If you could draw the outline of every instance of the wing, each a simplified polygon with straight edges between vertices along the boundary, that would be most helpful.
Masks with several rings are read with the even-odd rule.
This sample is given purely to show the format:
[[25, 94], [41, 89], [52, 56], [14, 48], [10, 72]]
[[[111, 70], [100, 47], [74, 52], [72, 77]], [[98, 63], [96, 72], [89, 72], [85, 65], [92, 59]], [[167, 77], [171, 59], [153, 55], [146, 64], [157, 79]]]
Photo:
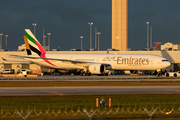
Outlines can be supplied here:
[[[81, 61], [73, 60], [63, 59], [49, 58], [43, 58], [36, 56], [38, 57], [28, 56], [30, 55], [26, 56], [14, 55], [9, 55], [17, 58], [21, 58], [34, 59], [44, 59], [56, 61], [61, 61], [65, 63], [75, 64], [79, 66], [87, 67], [91, 64], [95, 62]], [[110, 64], [102, 63], [106, 66], [112, 66]]]

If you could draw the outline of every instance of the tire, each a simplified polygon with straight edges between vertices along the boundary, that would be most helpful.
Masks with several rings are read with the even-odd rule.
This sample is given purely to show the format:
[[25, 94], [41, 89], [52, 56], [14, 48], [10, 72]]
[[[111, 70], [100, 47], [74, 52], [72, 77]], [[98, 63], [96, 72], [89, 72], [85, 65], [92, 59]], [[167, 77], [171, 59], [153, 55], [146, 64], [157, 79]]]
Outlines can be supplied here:
[[83, 76], [83, 73], [81, 71], [80, 76]]
[[108, 73], [103, 73], [103, 76], [108, 76]]
[[158, 73], [157, 75], [159, 78], [160, 74], [160, 73]]
[[166, 77], [169, 77], [169, 73], [166, 73]]
[[83, 76], [86, 76], [86, 74], [87, 73], [83, 72]]
[[175, 72], [174, 77], [177, 77], [177, 74]]

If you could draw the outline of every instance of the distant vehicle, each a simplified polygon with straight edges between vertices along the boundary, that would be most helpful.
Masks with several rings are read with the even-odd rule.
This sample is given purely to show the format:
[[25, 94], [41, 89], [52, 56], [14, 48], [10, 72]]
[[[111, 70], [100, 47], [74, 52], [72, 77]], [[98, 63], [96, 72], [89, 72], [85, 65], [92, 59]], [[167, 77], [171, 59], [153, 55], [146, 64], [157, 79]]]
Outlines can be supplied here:
[[14, 69], [4, 69], [2, 72], [2, 74], [14, 74]]
[[180, 77], [180, 71], [176, 71], [178, 72], [168, 72], [165, 74], [167, 78], [168, 77]]
[[40, 75], [42, 73], [42, 69], [38, 69], [36, 70], [32, 70], [31, 73], [32, 74]]
[[31, 73], [32, 70], [30, 69], [21, 69], [21, 73], [26, 71], [27, 73]]

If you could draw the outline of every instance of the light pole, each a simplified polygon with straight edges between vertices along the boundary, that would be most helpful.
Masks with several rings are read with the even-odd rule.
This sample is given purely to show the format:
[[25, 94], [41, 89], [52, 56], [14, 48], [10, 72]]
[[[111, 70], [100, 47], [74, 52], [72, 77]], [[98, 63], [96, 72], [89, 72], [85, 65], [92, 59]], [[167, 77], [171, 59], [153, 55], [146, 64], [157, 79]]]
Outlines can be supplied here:
[[43, 44], [44, 48], [46, 45], [45, 40], [46, 42], [46, 37], [48, 36], [43, 36], [44, 40]]
[[100, 43], [99, 45], [100, 41], [100, 37], [99, 37], [101, 33], [102, 32], [97, 32], [98, 38], [98, 52], [100, 48]]
[[2, 50], [2, 36], [3, 34], [1, 32], [0, 37], [0, 50]]
[[49, 50], [50, 52], [50, 37], [51, 33], [47, 33], [48, 37], [48, 42]]
[[150, 26], [150, 48], [152, 48], [152, 26]]
[[95, 50], [97, 50], [97, 27], [95, 27]]
[[90, 26], [90, 52], [92, 48], [92, 28], [93, 22], [87, 24], [91, 25]]
[[5, 35], [6, 39], [6, 51], [7, 49], [7, 39], [8, 35]]
[[36, 23], [32, 23], [32, 24], [34, 27], [34, 35], [36, 38], [36, 31], [35, 33], [37, 23], [36, 25]]
[[82, 42], [83, 36], [80, 36], [81, 40], [81, 52], [82, 50]]
[[149, 49], [149, 22], [146, 22], [147, 26], [147, 52]]

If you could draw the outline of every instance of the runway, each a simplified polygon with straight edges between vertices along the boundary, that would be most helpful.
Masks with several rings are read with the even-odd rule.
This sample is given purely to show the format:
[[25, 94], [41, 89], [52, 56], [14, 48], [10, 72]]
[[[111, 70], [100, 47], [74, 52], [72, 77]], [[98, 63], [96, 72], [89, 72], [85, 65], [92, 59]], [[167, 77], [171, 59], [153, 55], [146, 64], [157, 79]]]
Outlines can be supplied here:
[[88, 87], [82, 86], [71, 87], [73, 86], [69, 87], [0, 87], [0, 95], [3, 96], [33, 96], [52, 95], [61, 95], [59, 96], [68, 95], [108, 95], [113, 94], [111, 95], [120, 94], [180, 94], [180, 86], [86, 86]]

